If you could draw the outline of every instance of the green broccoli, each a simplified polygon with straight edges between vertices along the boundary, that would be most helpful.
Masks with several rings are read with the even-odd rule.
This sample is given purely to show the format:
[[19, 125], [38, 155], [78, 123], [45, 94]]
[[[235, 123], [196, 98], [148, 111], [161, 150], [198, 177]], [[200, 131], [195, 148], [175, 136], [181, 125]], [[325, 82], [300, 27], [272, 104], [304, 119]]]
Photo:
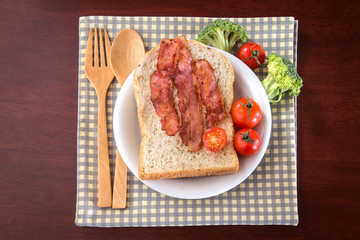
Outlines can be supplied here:
[[[267, 67], [268, 71], [268, 76], [263, 80], [261, 82], [267, 94], [268, 98], [270, 102], [276, 102], [280, 101], [283, 92], [290, 91], [290, 96], [298, 96], [300, 92], [300, 88], [304, 85], [302, 79], [298, 74], [294, 65], [290, 60], [282, 57], [275, 53], [270, 53], [268, 56], [268, 63]], [[276, 100], [273, 99], [278, 96], [278, 99]]]
[[204, 28], [198, 35], [197, 41], [207, 44], [225, 51], [231, 53], [232, 49], [237, 41], [241, 41], [242, 43], [246, 42], [247, 38], [247, 33], [243, 27], [229, 21], [221, 19], [217, 19]]

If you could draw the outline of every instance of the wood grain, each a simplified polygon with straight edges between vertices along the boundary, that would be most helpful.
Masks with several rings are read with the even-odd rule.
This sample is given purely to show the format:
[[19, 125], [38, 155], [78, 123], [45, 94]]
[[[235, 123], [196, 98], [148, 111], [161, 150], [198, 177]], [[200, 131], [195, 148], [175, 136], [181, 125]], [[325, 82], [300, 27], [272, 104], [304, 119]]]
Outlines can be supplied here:
[[[118, 82], [121, 87], [130, 74], [136, 67], [139, 64], [145, 53], [145, 47], [140, 35], [136, 31], [127, 28], [120, 31], [116, 36], [113, 41], [110, 53], [110, 65], [112, 70], [115, 75]], [[126, 208], [127, 188], [127, 167], [122, 158], [118, 150], [116, 152], [116, 162], [113, 191], [113, 199], [112, 208]]]
[[[80, 0], [76, 1], [34, 0], [20, 1], [2, 0], [0, 4], [0, 26], [2, 36], [0, 40], [0, 128], [0, 225], [1, 239], [158, 239], [296, 239], [360, 239], [359, 221], [360, 207], [359, 203], [360, 167], [359, 144], [360, 129], [357, 123], [360, 116], [360, 81], [359, 66], [357, 57], [360, 47], [357, 41], [360, 37], [360, 12], [356, 1], [292, 0], [284, 2], [279, 0], [265, 1], [190, 1], [186, 0], [160, 1], [111, 1]], [[78, 18], [85, 15], [140, 16], [200, 16], [231, 17], [292, 16], [299, 20], [298, 72], [304, 78], [304, 86], [297, 100], [297, 159], [299, 223], [298, 227], [274, 226], [233, 226], [146, 228], [125, 228], [109, 229], [76, 227], [74, 223], [76, 198], [76, 161], [78, 81]]]
[[127, 167], [122, 158], [118, 150], [116, 152], [116, 164], [114, 182], [113, 191], [113, 195], [112, 208], [118, 208], [122, 209], [126, 207], [127, 193]]
[[109, 55], [111, 46], [109, 37], [107, 33], [106, 29], [96, 29], [90, 29], [88, 39], [86, 52], [85, 73], [87, 77], [96, 91], [98, 103], [98, 126], [97, 124], [98, 139], [97, 143], [98, 149], [98, 156], [97, 160], [98, 164], [98, 172], [97, 176], [98, 182], [98, 201], [97, 206], [102, 207], [111, 207], [112, 203], [112, 194], [109, 153], [107, 126], [107, 111], [106, 98], [108, 89], [114, 77], [114, 75], [111, 69], [110, 65], [106, 65], [106, 62], [109, 62]]

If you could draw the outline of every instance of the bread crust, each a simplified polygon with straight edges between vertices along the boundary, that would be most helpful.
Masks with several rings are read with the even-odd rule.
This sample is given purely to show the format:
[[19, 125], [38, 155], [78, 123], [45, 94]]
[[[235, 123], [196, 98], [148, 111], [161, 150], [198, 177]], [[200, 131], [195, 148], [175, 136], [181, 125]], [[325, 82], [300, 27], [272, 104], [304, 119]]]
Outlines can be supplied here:
[[150, 180], [205, 176], [229, 174], [237, 172], [239, 168], [238, 158], [233, 145], [234, 129], [230, 111], [233, 100], [233, 93], [234, 71], [228, 59], [220, 52], [201, 43], [194, 40], [188, 40], [188, 48], [194, 60], [205, 59], [209, 61], [215, 71], [215, 75], [224, 76], [225, 79], [218, 79], [218, 84], [224, 99], [225, 110], [227, 117], [220, 123], [217, 126], [224, 128], [227, 134], [228, 142], [224, 149], [215, 153], [207, 151], [203, 146], [201, 150], [194, 152], [188, 152], [187, 147], [182, 144], [181, 139], [178, 133], [174, 136], [169, 136], [160, 128], [160, 119], [157, 115], [150, 99], [150, 76], [156, 70], [157, 57], [160, 45], [156, 46], [147, 53], [144, 58], [142, 63], [136, 68], [133, 79], [134, 85], [134, 93], [137, 106], [139, 124], [142, 138], [140, 148], [138, 168], [139, 178], [143, 180]]

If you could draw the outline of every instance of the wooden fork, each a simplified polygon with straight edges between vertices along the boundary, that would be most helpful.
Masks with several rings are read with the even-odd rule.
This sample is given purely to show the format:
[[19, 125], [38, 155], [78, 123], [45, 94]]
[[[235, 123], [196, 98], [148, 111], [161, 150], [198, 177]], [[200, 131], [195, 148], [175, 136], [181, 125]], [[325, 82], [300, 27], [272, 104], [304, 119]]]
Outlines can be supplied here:
[[109, 87], [114, 78], [114, 75], [110, 66], [110, 57], [109, 59], [111, 45], [108, 33], [104, 28], [104, 37], [101, 30], [101, 29], [94, 28], [96, 30], [90, 29], [86, 53], [85, 73], [95, 89], [97, 94], [98, 102], [98, 201], [97, 205], [100, 207], [111, 207], [112, 203], [111, 178], [110, 170], [108, 144], [107, 127], [106, 104], [106, 95]]

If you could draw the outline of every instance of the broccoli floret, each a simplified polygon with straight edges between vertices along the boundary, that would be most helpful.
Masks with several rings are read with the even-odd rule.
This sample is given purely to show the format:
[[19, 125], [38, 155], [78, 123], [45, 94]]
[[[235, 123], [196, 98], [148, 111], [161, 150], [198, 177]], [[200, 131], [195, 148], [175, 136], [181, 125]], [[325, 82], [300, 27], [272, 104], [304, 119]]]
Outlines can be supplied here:
[[229, 21], [221, 19], [217, 19], [204, 28], [198, 35], [197, 41], [207, 44], [225, 51], [231, 53], [232, 49], [237, 41], [241, 41], [242, 43], [246, 42], [247, 38], [247, 33], [243, 27]]
[[[268, 73], [267, 77], [263, 80], [261, 82], [264, 87], [270, 102], [278, 102], [282, 97], [282, 92], [290, 91], [290, 96], [298, 96], [300, 92], [300, 88], [304, 85], [302, 79], [298, 74], [294, 65], [290, 60], [282, 57], [275, 53], [270, 53], [268, 56], [268, 66], [267, 64]], [[278, 99], [273, 99], [278, 96]]]

